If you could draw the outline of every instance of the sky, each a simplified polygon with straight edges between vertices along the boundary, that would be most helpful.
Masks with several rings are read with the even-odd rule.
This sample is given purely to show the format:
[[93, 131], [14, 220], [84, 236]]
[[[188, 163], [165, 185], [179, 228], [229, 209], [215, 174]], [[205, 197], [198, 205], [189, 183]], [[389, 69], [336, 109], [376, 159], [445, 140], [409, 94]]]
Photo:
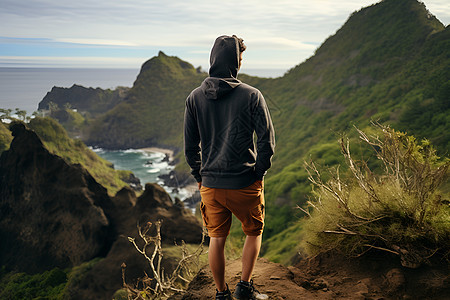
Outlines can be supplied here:
[[[144, 0], [76, 0], [0, 0], [0, 67], [66, 67], [89, 68], [123, 68], [138, 69], [147, 60], [162, 51], [168, 55], [177, 56], [206, 71], [209, 67], [209, 52], [216, 37], [224, 34], [242, 37], [247, 47], [244, 57], [243, 69], [288, 69], [309, 58], [325, 39], [336, 32], [345, 22], [352, 12], [378, 2], [374, 0], [239, 0], [216, 1], [210, 0], [168, 0], [164, 1]], [[446, 26], [450, 21], [450, 0], [424, 0], [426, 7]]]

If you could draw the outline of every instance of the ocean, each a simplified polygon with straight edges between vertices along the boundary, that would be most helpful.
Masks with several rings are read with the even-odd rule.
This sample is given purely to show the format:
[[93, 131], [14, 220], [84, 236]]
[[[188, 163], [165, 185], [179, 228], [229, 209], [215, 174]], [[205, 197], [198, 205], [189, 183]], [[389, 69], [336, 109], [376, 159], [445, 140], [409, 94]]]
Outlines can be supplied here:
[[53, 68], [0, 68], [0, 108], [11, 109], [19, 108], [26, 111], [30, 115], [38, 109], [38, 104], [44, 97], [54, 86], [61, 87], [70, 87], [74, 84], [81, 85], [87, 87], [99, 87], [103, 89], [113, 89], [119, 86], [131, 87], [140, 70], [132, 69], [75, 69]]
[[143, 187], [145, 186], [145, 183], [157, 183], [161, 186], [171, 195], [172, 199], [176, 197], [183, 200], [192, 195], [191, 192], [184, 188], [169, 187], [164, 185], [164, 182], [157, 177], [162, 174], [168, 174], [175, 168], [165, 160], [166, 154], [161, 152], [153, 151], [147, 151], [137, 149], [117, 150], [113, 151], [97, 148], [92, 150], [103, 158], [113, 163], [116, 170], [129, 170], [133, 172], [135, 176], [139, 178]]

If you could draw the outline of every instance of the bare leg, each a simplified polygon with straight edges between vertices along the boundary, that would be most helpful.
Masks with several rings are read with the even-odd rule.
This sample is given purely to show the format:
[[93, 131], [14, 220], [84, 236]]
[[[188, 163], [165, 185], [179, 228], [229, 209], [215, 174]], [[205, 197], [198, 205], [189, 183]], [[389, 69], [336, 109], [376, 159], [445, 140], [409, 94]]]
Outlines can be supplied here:
[[226, 237], [210, 237], [209, 252], [208, 256], [210, 268], [218, 291], [226, 291], [225, 276], [225, 258], [224, 249]]
[[262, 235], [256, 236], [247, 236], [245, 242], [243, 250], [242, 259], [242, 273], [241, 280], [248, 282], [250, 281], [255, 264], [261, 247]]

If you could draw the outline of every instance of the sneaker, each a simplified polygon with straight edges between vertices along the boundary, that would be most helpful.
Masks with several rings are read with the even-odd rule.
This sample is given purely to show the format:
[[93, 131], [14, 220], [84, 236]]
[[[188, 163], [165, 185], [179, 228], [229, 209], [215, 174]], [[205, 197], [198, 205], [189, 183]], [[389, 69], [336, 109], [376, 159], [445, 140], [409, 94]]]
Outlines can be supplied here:
[[236, 299], [243, 300], [265, 300], [269, 298], [266, 294], [261, 294], [253, 285], [253, 280], [250, 280], [250, 282], [246, 282], [241, 280], [236, 286], [235, 293], [234, 291], [234, 296]]
[[222, 292], [219, 292], [216, 288], [216, 293], [215, 300], [233, 300], [233, 298], [230, 291], [228, 287], [228, 284], [226, 284], [226, 290]]

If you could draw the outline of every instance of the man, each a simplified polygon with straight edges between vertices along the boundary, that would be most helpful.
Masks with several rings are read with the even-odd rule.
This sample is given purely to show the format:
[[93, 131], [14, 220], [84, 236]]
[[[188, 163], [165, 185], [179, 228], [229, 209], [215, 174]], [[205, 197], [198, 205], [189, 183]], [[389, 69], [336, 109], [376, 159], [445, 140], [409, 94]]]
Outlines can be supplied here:
[[[268, 108], [260, 91], [238, 80], [237, 75], [242, 59], [242, 54], [246, 47], [241, 39], [234, 36], [221, 36], [217, 38], [211, 51], [209, 77], [187, 97], [184, 124], [185, 157], [199, 186], [202, 200], [201, 207], [203, 222], [210, 236], [209, 263], [217, 288], [216, 299], [233, 299], [224, 278], [225, 272], [224, 245], [230, 229], [233, 214], [241, 221], [243, 230], [246, 236], [242, 257], [242, 272], [241, 281], [237, 284], [234, 295], [238, 299], [266, 299], [253, 286], [251, 276], [260, 250], [264, 221], [264, 209], [263, 178], [270, 166], [275, 146], [274, 130]], [[253, 136], [255, 132], [257, 137], [257, 148], [254, 144]]]

